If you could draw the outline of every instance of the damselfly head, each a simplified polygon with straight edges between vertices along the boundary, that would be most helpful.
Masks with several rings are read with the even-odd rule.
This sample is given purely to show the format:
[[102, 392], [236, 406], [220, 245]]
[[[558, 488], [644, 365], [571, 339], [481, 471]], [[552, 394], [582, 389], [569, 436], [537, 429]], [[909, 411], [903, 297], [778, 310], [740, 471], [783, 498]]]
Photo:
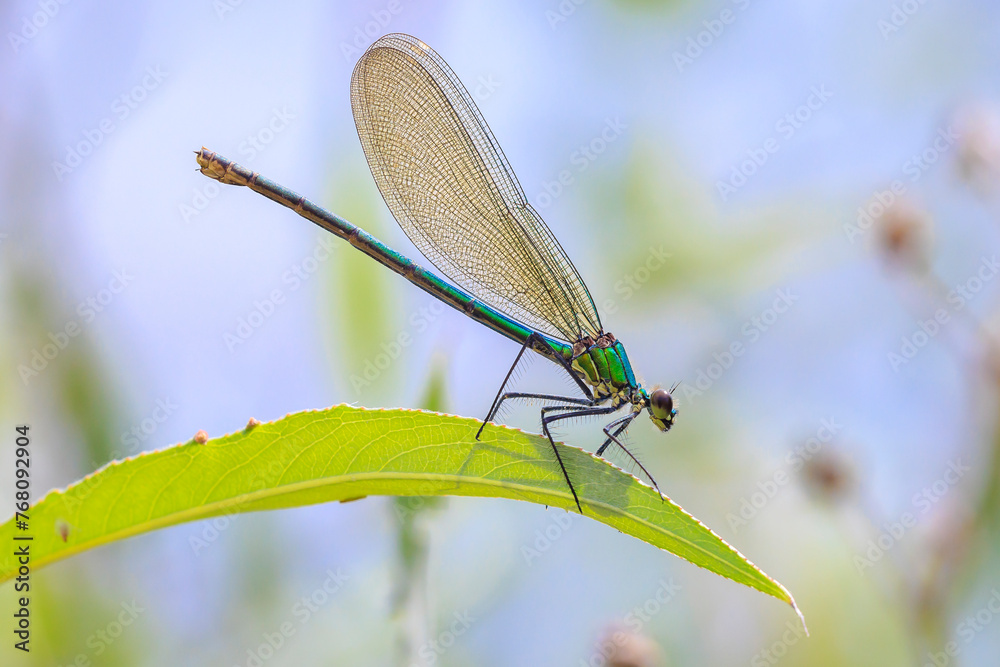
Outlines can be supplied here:
[[648, 406], [650, 417], [653, 422], [661, 431], [665, 432], [669, 430], [672, 426], [677, 414], [670, 391], [662, 388], [656, 388], [649, 396], [649, 402]]

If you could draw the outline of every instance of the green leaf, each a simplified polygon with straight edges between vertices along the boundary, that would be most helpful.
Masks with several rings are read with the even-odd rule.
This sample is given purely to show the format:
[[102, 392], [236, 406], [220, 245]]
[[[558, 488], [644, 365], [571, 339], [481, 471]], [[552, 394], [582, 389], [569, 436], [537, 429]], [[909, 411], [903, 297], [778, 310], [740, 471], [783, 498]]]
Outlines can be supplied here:
[[[198, 445], [191, 442], [112, 463], [62, 491], [53, 491], [28, 510], [31, 533], [31, 564], [36, 568], [100, 545], [178, 523], [238, 512], [278, 509], [331, 501], [349, 501], [371, 495], [504, 497], [573, 510], [575, 504], [546, 439], [501, 426], [487, 425], [479, 442], [475, 438], [479, 420], [411, 410], [374, 410], [341, 405], [326, 410], [302, 412]], [[564, 463], [576, 487], [586, 515], [723, 576], [795, 605], [790, 593], [672, 501], [662, 501], [654, 490], [601, 459], [579, 449], [559, 444]], [[0, 583], [15, 576], [18, 567], [13, 548], [0, 550]], [[13, 518], [0, 527], [0, 543], [11, 545], [16, 532]]]

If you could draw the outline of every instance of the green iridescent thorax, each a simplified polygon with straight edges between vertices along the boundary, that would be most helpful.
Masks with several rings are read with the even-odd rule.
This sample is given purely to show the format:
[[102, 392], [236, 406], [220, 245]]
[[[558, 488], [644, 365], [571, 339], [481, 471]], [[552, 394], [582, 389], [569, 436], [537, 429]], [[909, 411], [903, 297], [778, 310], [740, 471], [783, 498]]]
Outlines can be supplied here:
[[572, 366], [584, 381], [594, 388], [595, 394], [599, 397], [611, 395], [616, 401], [625, 402], [630, 401], [634, 392], [640, 390], [623, 345], [609, 333], [605, 333], [596, 341], [586, 338], [574, 344]]

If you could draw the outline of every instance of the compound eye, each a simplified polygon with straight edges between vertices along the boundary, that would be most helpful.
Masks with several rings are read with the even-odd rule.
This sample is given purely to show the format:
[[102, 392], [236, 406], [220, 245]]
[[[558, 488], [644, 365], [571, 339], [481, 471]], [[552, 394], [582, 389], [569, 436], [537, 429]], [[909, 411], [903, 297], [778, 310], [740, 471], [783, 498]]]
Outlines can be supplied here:
[[655, 414], [659, 417], [664, 419], [671, 415], [673, 410], [673, 400], [670, 393], [663, 389], [658, 389], [653, 391], [650, 397], [651, 406]]

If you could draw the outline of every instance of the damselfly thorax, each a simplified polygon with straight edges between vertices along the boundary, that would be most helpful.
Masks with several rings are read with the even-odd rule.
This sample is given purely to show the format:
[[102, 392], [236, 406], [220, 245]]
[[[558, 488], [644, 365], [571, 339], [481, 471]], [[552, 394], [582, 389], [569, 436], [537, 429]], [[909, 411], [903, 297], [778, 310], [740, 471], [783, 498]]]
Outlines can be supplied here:
[[573, 350], [572, 369], [586, 382], [592, 387], [596, 400], [610, 400], [615, 407], [620, 407], [633, 401], [633, 397], [639, 388], [623, 345], [610, 333], [602, 333], [596, 341], [588, 336], [574, 343]]
[[624, 346], [611, 332], [604, 332], [596, 340], [588, 335], [573, 343], [571, 366], [574, 373], [591, 387], [596, 403], [610, 402], [611, 406], [619, 409], [631, 403], [633, 414], [648, 408], [655, 424], [663, 431], [669, 430], [673, 422], [673, 401], [669, 391], [654, 389], [651, 396], [637, 381]]

